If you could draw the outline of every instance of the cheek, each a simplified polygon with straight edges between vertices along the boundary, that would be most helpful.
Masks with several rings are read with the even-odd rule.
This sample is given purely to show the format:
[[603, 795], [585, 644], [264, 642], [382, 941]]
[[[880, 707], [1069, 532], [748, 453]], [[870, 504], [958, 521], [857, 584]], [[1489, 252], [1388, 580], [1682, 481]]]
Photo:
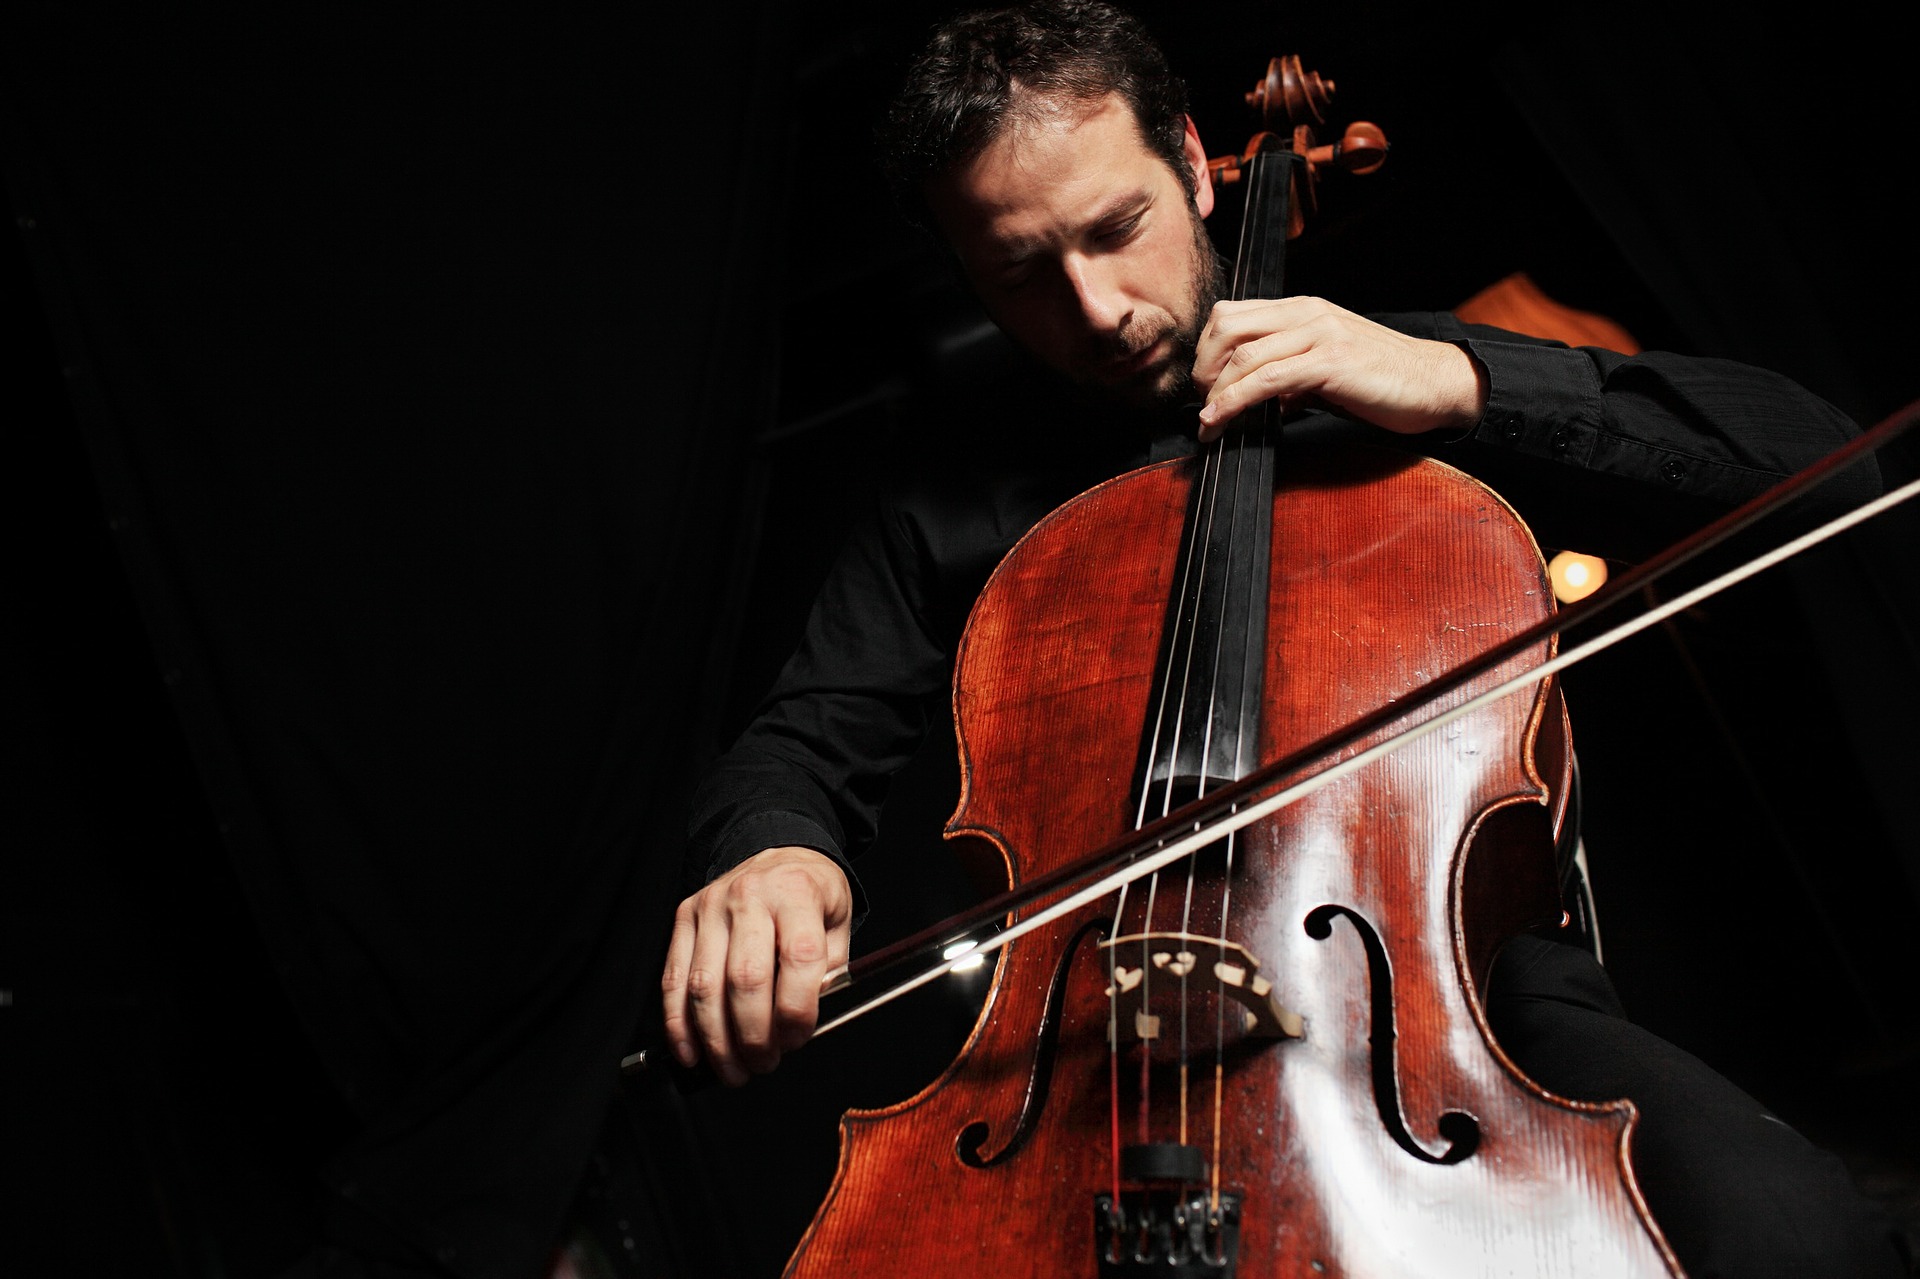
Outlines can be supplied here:
[[1191, 308], [1198, 264], [1191, 237], [1182, 237], [1178, 243], [1163, 245], [1156, 256], [1155, 271], [1155, 301], [1173, 316], [1190, 319], [1185, 313]]

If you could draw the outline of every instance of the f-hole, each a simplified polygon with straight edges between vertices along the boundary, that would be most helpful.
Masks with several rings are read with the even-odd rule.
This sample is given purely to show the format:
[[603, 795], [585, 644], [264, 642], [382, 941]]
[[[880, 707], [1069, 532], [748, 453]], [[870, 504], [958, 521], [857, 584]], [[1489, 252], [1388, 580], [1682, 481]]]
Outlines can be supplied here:
[[1471, 1156], [1477, 1148], [1482, 1133], [1475, 1118], [1461, 1111], [1445, 1111], [1434, 1125], [1440, 1136], [1449, 1143], [1447, 1149], [1437, 1154], [1423, 1147], [1406, 1128], [1399, 1093], [1391, 966], [1382, 941], [1363, 916], [1344, 906], [1323, 905], [1310, 912], [1303, 924], [1308, 936], [1320, 942], [1331, 937], [1335, 916], [1346, 917], [1356, 930], [1367, 956], [1369, 976], [1371, 1064], [1376, 1105], [1382, 1125], [1400, 1147], [1411, 1156], [1428, 1164], [1454, 1165]]
[[995, 1166], [1012, 1157], [1032, 1135], [1047, 1097], [1058, 1048], [1062, 1010], [1069, 976], [1077, 955], [1090, 935], [1103, 940], [1108, 931], [1107, 920], [1092, 920], [1082, 926], [1062, 949], [1044, 1007], [1023, 1107], [1006, 1142], [993, 1154], [982, 1156], [981, 1151], [991, 1134], [991, 1127], [986, 1121], [975, 1121], [965, 1126], [955, 1138], [955, 1153], [964, 1165], [981, 1170]]

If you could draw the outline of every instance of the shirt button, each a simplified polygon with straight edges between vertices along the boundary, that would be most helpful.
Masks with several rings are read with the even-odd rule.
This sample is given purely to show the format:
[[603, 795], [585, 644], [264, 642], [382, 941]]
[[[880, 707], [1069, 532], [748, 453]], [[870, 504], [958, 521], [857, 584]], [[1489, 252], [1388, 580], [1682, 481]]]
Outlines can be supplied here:
[[1551, 442], [1553, 449], [1558, 452], [1564, 452], [1569, 448], [1572, 442], [1571, 432], [1566, 428], [1562, 428], [1553, 435]]
[[1501, 428], [1504, 434], [1510, 438], [1516, 437], [1520, 434], [1522, 427], [1520, 419], [1516, 416], [1509, 416], [1502, 421]]
[[1677, 459], [1669, 459], [1661, 466], [1661, 473], [1669, 482], [1679, 482], [1685, 475], [1686, 469], [1682, 462]]

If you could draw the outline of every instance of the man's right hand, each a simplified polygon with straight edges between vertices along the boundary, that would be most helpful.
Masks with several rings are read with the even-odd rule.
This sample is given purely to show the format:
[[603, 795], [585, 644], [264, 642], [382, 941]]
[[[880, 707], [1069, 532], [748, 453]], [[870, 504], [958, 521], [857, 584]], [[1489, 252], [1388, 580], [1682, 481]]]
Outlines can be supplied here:
[[846, 876], [832, 859], [808, 847], [787, 846], [763, 850], [712, 882], [678, 906], [662, 981], [664, 1026], [671, 1050], [683, 1066], [694, 1066], [703, 1055], [722, 1082], [735, 1087], [776, 1067], [782, 1055], [806, 1042], [816, 1025], [821, 987], [826, 974], [847, 962], [853, 897]]

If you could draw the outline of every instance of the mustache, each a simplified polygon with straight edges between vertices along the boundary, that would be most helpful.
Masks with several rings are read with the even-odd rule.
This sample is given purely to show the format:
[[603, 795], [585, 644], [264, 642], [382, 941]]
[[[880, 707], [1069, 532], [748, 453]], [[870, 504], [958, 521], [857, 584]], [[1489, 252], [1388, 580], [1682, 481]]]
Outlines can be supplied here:
[[1098, 360], [1120, 362], [1138, 355], [1176, 332], [1177, 326], [1171, 319], [1157, 324], [1135, 326], [1116, 334], [1100, 335], [1093, 339], [1091, 352]]

